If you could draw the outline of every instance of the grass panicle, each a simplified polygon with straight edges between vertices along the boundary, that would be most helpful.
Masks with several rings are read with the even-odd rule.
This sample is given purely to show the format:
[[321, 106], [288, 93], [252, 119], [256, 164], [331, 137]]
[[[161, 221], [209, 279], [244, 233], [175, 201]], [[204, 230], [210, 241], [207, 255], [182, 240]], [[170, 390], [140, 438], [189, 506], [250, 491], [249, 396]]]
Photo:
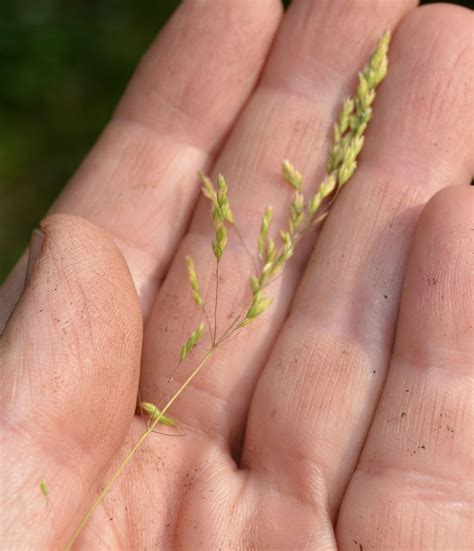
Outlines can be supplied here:
[[[250, 277], [251, 301], [241, 315], [236, 317], [219, 336], [217, 324], [217, 312], [219, 281], [219, 265], [228, 241], [227, 225], [234, 224], [234, 216], [230, 206], [227, 183], [223, 176], [219, 174], [216, 188], [209, 177], [199, 173], [203, 194], [210, 202], [211, 217], [215, 234], [211, 247], [216, 261], [216, 287], [214, 310], [214, 323], [212, 328], [205, 310], [194, 263], [190, 257], [186, 257], [186, 266], [194, 300], [203, 310], [211, 331], [211, 344], [199, 363], [161, 409], [148, 402], [140, 402], [139, 406], [150, 418], [147, 428], [119, 466], [82, 519], [64, 549], [69, 550], [92, 515], [117, 478], [159, 422], [173, 427], [176, 423], [165, 414], [187, 388], [217, 350], [244, 328], [252, 323], [271, 306], [273, 300], [264, 291], [280, 273], [291, 258], [300, 239], [311, 226], [319, 223], [327, 216], [330, 207], [340, 191], [353, 174], [364, 143], [364, 134], [372, 115], [372, 106], [376, 89], [387, 73], [387, 54], [391, 35], [387, 32], [381, 38], [367, 65], [360, 71], [355, 97], [344, 100], [341, 112], [334, 126], [332, 143], [327, 164], [327, 173], [316, 192], [306, 201], [303, 191], [303, 177], [287, 159], [282, 162], [282, 177], [292, 190], [292, 196], [289, 212], [288, 227], [279, 229], [279, 245], [270, 234], [273, 210], [269, 206], [265, 211], [261, 223], [257, 246], [260, 263], [255, 274]], [[178, 365], [182, 363], [204, 334], [204, 324], [200, 323], [180, 350]]]

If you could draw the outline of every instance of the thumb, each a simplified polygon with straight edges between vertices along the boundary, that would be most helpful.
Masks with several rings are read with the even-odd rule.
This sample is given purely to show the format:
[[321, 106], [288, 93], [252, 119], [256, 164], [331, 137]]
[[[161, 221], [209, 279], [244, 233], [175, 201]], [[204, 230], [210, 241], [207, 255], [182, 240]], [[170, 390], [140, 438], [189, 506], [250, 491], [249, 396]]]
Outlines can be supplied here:
[[45, 548], [63, 543], [63, 535], [71, 523], [77, 523], [85, 502], [89, 503], [98, 480], [108, 466], [129, 427], [135, 409], [142, 339], [142, 321], [138, 301], [127, 266], [113, 242], [101, 229], [78, 217], [55, 215], [46, 219], [34, 235], [30, 249], [32, 255], [39, 255], [35, 263], [30, 260], [25, 290], [8, 323], [0, 342], [0, 393], [2, 453], [0, 523], [4, 532], [0, 539], [5, 548]]

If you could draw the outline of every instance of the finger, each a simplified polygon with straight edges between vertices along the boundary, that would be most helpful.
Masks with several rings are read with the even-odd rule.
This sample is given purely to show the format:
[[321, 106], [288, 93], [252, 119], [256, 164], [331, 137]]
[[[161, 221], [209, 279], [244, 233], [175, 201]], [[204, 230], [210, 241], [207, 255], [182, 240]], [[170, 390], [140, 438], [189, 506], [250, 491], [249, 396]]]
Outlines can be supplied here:
[[[261, 217], [267, 205], [274, 205], [274, 227], [287, 225], [290, 191], [280, 179], [280, 162], [287, 156], [304, 171], [308, 182], [320, 181], [326, 162], [326, 142], [335, 111], [385, 28], [392, 26], [413, 3], [409, 0], [384, 3], [384, 9], [376, 2], [319, 2], [301, 0], [293, 3], [284, 19], [262, 80], [236, 124], [216, 165], [229, 181], [231, 202], [237, 226], [251, 250], [255, 249]], [[261, 322], [258, 330], [251, 330], [215, 355], [192, 388], [184, 394], [177, 409], [182, 421], [235, 443], [239, 441], [250, 398], [257, 377], [283, 321], [304, 261], [303, 254], [271, 290], [276, 299], [272, 307], [271, 318]], [[189, 315], [190, 295], [177, 299], [188, 285], [183, 264], [185, 254], [193, 254], [211, 318], [214, 314], [215, 265], [210, 245], [213, 230], [209, 220], [209, 204], [204, 199], [200, 204], [190, 230], [170, 270], [147, 323], [142, 378], [142, 394], [158, 404], [189, 374], [184, 367], [178, 372], [175, 387], [165, 384], [176, 363], [177, 352], [199, 321], [199, 312]], [[217, 315], [218, 334], [222, 334], [234, 316], [238, 315], [248, 301], [249, 278], [253, 271], [252, 261], [235, 235], [231, 234], [231, 241], [219, 270], [220, 294]], [[341, 20], [341, 8], [345, 16], [340, 33], [333, 32]], [[362, 20], [365, 40], [360, 40]]]
[[112, 120], [87, 158], [53, 207], [53, 212], [78, 214], [105, 228], [118, 243], [128, 263], [144, 309], [155, 295], [157, 286], [171, 257], [185, 230], [198, 193], [196, 173], [210, 163], [255, 83], [280, 19], [281, 7], [279, 0], [242, 1], [188, 0], [181, 5], [141, 62]]
[[[92, 498], [91, 488], [104, 473], [130, 425], [135, 409], [141, 348], [142, 322], [137, 298], [129, 272], [121, 255], [112, 241], [103, 231], [82, 219], [63, 215], [56, 215], [46, 219], [41, 226], [44, 237], [36, 232], [32, 245], [40, 243], [40, 254], [22, 298], [13, 313], [0, 342], [2, 365], [0, 392], [1, 420], [0, 430], [3, 454], [1, 471], [3, 544], [7, 548], [26, 547], [44, 550], [52, 540], [60, 548], [65, 529], [78, 521], [79, 515]], [[45, 483], [49, 493], [47, 501], [40, 488], [41, 479]]]
[[[468, 89], [470, 28], [466, 23], [466, 10], [441, 6], [420, 9], [407, 16], [396, 32], [391, 50], [389, 75], [376, 100], [374, 119], [357, 173], [338, 200], [322, 231], [285, 325], [257, 387], [248, 424], [244, 464], [271, 477], [278, 477], [279, 485], [288, 487], [306, 500], [316, 499], [317, 491], [327, 500], [330, 513], [334, 516], [349, 476], [352, 472], [371, 420], [390, 357], [404, 270], [415, 223], [424, 204], [441, 187], [470, 180], [474, 164], [469, 143], [471, 128], [465, 113], [472, 111], [472, 97]], [[319, 482], [312, 488], [304, 482], [310, 475]], [[300, 468], [287, 468], [295, 460]]]
[[[471, 478], [473, 461], [472, 428], [474, 423], [472, 361], [474, 350], [472, 335], [474, 283], [472, 265], [474, 190], [467, 186], [458, 186], [437, 194], [429, 203], [421, 216], [409, 261], [393, 358], [387, 380], [362, 455], [343, 502], [338, 524], [339, 544], [348, 546], [355, 536], [366, 549], [390, 538], [390, 549], [443, 549], [458, 550], [471, 548], [474, 542], [472, 525], [473, 497]], [[387, 520], [396, 517], [397, 522], [393, 524]]]

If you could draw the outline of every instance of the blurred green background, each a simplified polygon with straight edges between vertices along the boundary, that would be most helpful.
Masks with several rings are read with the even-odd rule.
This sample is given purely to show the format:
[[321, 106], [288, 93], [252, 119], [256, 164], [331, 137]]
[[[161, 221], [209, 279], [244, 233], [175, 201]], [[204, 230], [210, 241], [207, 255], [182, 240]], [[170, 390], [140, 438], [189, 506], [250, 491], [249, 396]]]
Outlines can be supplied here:
[[30, 233], [93, 143], [108, 119], [142, 53], [179, 3], [177, 0], [0, 0], [0, 283], [7, 274], [29, 241]]

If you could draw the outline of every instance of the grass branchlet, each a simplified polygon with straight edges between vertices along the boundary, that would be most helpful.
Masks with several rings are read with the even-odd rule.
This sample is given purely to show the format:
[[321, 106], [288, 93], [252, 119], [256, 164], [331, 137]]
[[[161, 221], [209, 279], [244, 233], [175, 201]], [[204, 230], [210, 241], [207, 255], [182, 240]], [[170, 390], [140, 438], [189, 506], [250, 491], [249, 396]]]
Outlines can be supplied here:
[[234, 218], [229, 204], [227, 183], [222, 175], [218, 175], [218, 188], [216, 190], [210, 178], [201, 173], [200, 174], [202, 185], [202, 191], [205, 197], [209, 199], [211, 203], [211, 217], [215, 231], [215, 239], [212, 243], [212, 248], [218, 264], [222, 257], [223, 253], [228, 241], [228, 236], [226, 223], [233, 224]]

